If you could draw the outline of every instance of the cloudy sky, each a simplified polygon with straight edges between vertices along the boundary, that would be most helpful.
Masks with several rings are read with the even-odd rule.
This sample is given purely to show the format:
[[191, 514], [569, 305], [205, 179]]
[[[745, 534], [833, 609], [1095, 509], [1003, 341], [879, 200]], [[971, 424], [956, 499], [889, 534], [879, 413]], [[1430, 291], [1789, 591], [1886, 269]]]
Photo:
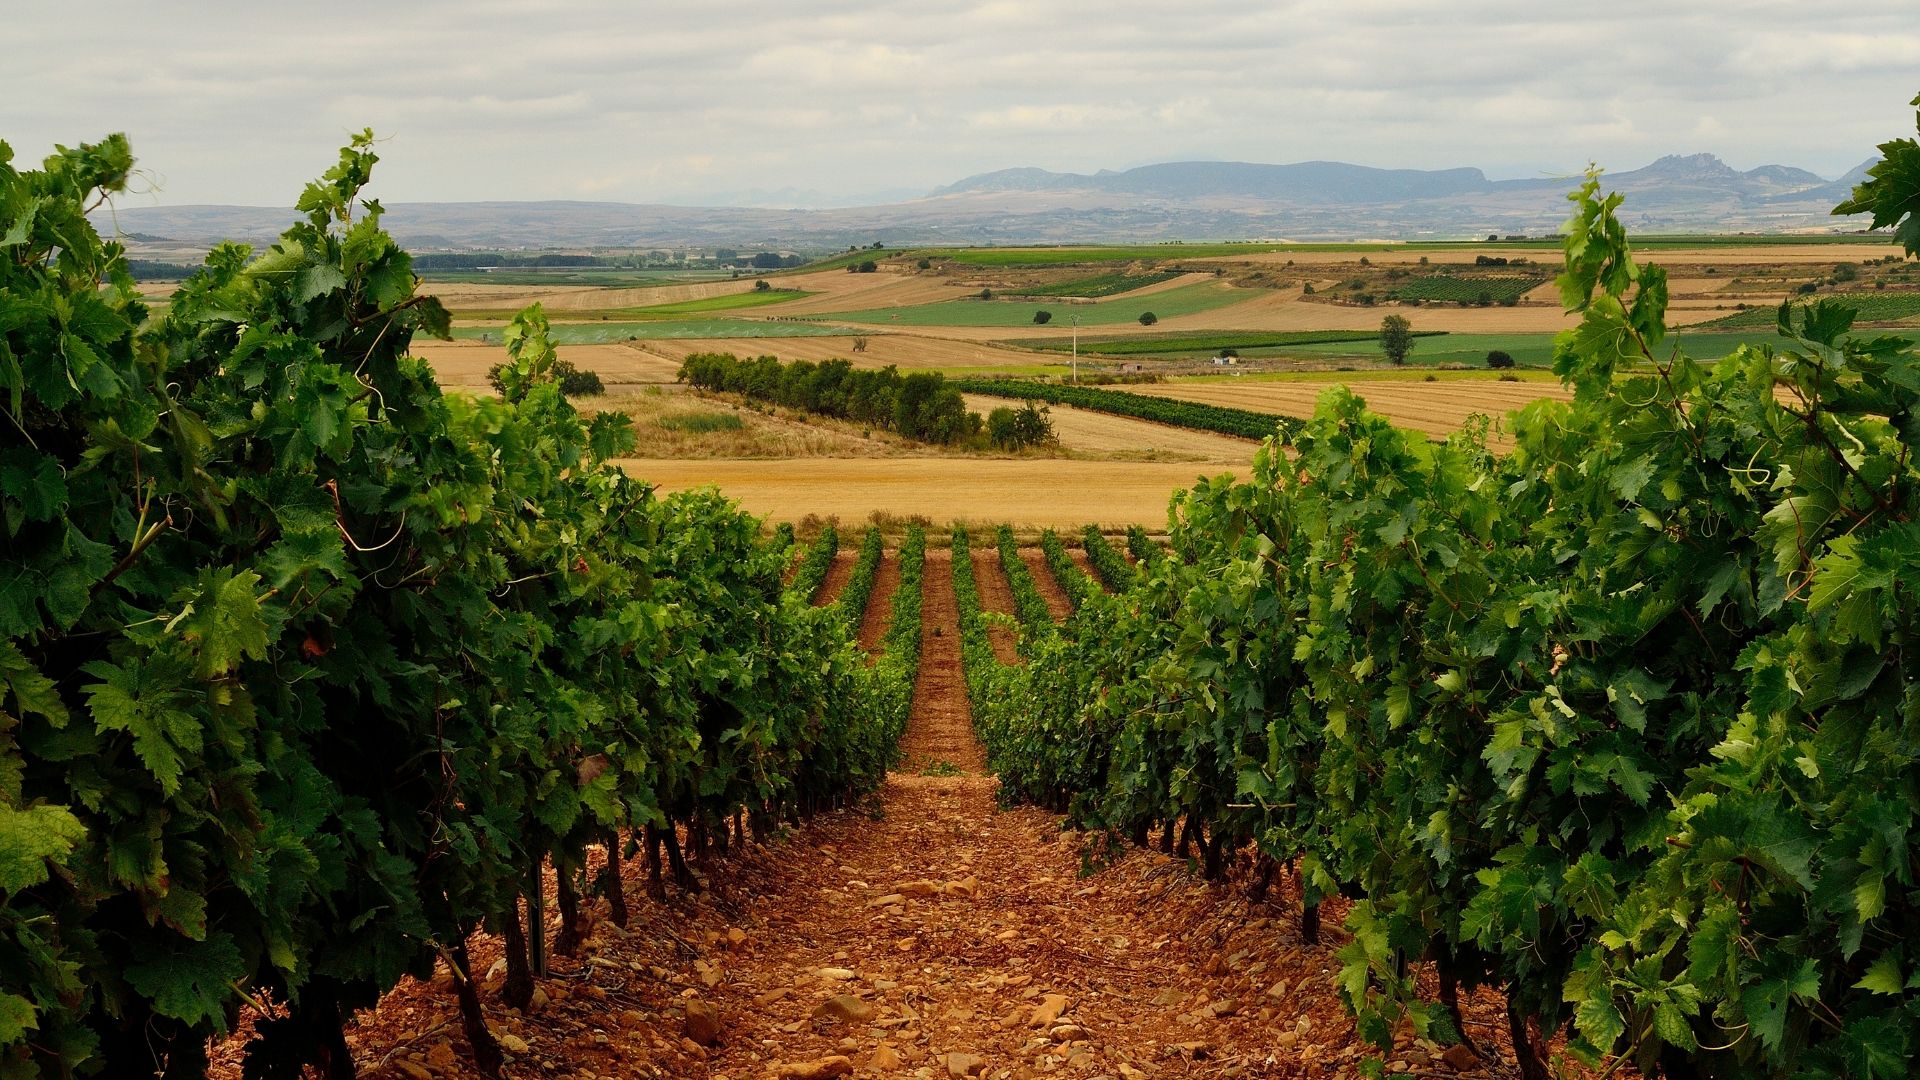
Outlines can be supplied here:
[[698, 3], [579, 0], [330, 0], [323, 4], [220, 0], [8, 0], [6, 57], [0, 60], [0, 135], [24, 158], [121, 129], [132, 137], [155, 202], [287, 205], [350, 131], [372, 126], [385, 141], [376, 193], [387, 200], [562, 199], [806, 205], [915, 195], [970, 174], [1021, 165], [1080, 172], [1173, 160], [1341, 160], [1386, 167], [1480, 166], [1497, 178], [1568, 173], [1592, 159], [1620, 171], [1667, 153], [1715, 152], [1738, 168], [1781, 162], [1835, 177], [1871, 154], [1874, 143], [1915, 131], [1909, 101], [1920, 88], [1920, 9], [1914, 1], [1696, 0], [1576, 5], [1482, 0], [1268, 3], [894, 0], [723, 0]]

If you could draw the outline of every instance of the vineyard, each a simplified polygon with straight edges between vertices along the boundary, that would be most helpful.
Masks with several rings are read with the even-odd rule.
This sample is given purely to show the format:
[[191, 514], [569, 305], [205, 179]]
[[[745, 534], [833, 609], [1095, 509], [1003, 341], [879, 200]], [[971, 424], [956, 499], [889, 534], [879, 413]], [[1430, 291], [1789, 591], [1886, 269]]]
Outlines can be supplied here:
[[[1448, 1043], [1466, 1037], [1459, 1001], [1476, 986], [1500, 988], [1521, 1076], [1547, 1077], [1549, 1041], [1608, 1074], [1628, 1065], [1673, 1076], [1905, 1077], [1920, 1040], [1913, 847], [1920, 712], [1912, 641], [1920, 567], [1920, 473], [1914, 464], [1920, 361], [1905, 338], [1848, 337], [1854, 313], [1829, 300], [1796, 310], [1778, 346], [1746, 346], [1708, 367], [1664, 346], [1665, 274], [1634, 259], [1609, 197], [1590, 179], [1568, 224], [1562, 296], [1584, 321], [1560, 339], [1553, 365], [1574, 396], [1517, 413], [1512, 452], [1496, 455], [1474, 429], [1436, 444], [1387, 425], [1344, 389], [1329, 390], [1312, 420], [1259, 455], [1252, 483], [1211, 480], [1175, 498], [1171, 557], [1153, 561], [1123, 594], [1070, 588], [1080, 609], [1058, 628], [1035, 617], [1018, 568], [1007, 563], [1022, 628], [1019, 664], [998, 664], [975, 629], [965, 651], [977, 720], [1005, 799], [1032, 801], [1134, 843], [1190, 846], [1209, 877], [1239, 871], [1298, 889], [1301, 939], [1318, 940], [1322, 905], [1339, 899], [1347, 911], [1338, 987], [1366, 1037], [1384, 1048], [1406, 1027]], [[1903, 139], [1855, 199], [1881, 226], [1914, 219], [1920, 146]], [[962, 582], [962, 627], [982, 622]], [[1437, 997], [1419, 991], [1427, 969], [1437, 974]]]
[[[1920, 316], [1920, 293], [1904, 292], [1847, 295], [1842, 302], [1856, 312], [1856, 321], [1863, 323], [1903, 322]], [[1773, 305], [1758, 305], [1742, 311], [1720, 317], [1699, 325], [1703, 330], [1747, 330], [1772, 328], [1778, 320], [1778, 307]]]
[[[1920, 909], [1914, 843], [1920, 779], [1920, 355], [1910, 338], [1855, 330], [1862, 312], [1828, 298], [1778, 311], [1779, 338], [1698, 362], [1669, 334], [1665, 271], [1639, 260], [1596, 173], [1573, 195], [1558, 289], [1580, 324], [1555, 339], [1550, 363], [1568, 398], [1532, 401], [1496, 437], [1484, 417], [1441, 439], [1394, 426], [1336, 384], [1307, 419], [1094, 387], [690, 353], [686, 382], [946, 442], [970, 433], [963, 393], [1045, 402], [1262, 441], [1249, 479], [1216, 475], [1174, 495], [1165, 533], [871, 519], [768, 527], [710, 488], [664, 497], [616, 464], [637, 445], [625, 413], [576, 411], [557, 386], [559, 329], [536, 306], [486, 331], [505, 345], [495, 397], [445, 393], [412, 345], [453, 331], [365, 192], [377, 160], [369, 131], [299, 197], [298, 219], [266, 250], [225, 244], [157, 311], [86, 213], [135, 175], [124, 137], [60, 151], [33, 171], [0, 142], [0, 521], [0, 1076], [307, 1077], [683, 1077], [1386, 1076], [1905, 1078], [1920, 1050]], [[1920, 142], [1897, 140], [1848, 205], [1920, 250]], [[1155, 295], [1166, 315], [1234, 301], [1210, 283]], [[676, 323], [606, 323], [569, 331], [583, 341]], [[954, 259], [1036, 266], [1067, 248]], [[1122, 292], [1118, 271], [1069, 284]], [[660, 314], [759, 304], [725, 297]]]
[[1394, 286], [1388, 293], [1390, 299], [1462, 304], [1489, 303], [1515, 303], [1526, 293], [1546, 283], [1547, 278], [1539, 276], [1488, 276], [1462, 277], [1442, 274], [1411, 278]]
[[1298, 422], [1285, 417], [1224, 406], [1173, 400], [1098, 388], [1008, 379], [950, 378], [945, 384], [962, 393], [983, 395], [1060, 404], [1182, 427], [1259, 440], [1290, 429]]

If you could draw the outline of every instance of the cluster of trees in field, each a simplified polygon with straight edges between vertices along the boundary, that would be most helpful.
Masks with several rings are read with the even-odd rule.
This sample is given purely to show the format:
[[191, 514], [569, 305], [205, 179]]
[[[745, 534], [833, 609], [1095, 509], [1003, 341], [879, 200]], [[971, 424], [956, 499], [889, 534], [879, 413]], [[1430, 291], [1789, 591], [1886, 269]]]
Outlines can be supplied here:
[[[1393, 427], [1342, 387], [1327, 391], [1313, 420], [1258, 455], [1250, 483], [1217, 477], [1175, 497], [1169, 557], [1134, 567], [1140, 581], [1116, 596], [1073, 588], [1080, 610], [1061, 627], [1023, 616], [1022, 665], [1000, 667], [986, 646], [961, 535], [955, 538], [970, 691], [1002, 790], [1139, 842], [1193, 850], [1209, 876], [1250, 859], [1259, 890], [1289, 871], [1302, 895], [1301, 933], [1314, 938], [1327, 897], [1351, 898], [1338, 983], [1365, 1036], [1386, 1047], [1405, 1023], [1433, 1039], [1463, 1039], [1459, 992], [1488, 983], [1504, 991], [1522, 1076], [1545, 1080], [1550, 1040], [1608, 1073], [1626, 1064], [1670, 1076], [1904, 1078], [1920, 1049], [1920, 848], [1920, 355], [1907, 339], [1850, 337], [1854, 313], [1834, 300], [1779, 311], [1780, 344], [1745, 347], [1708, 367], [1675, 350], [1667, 337], [1665, 273], [1635, 260], [1609, 198], [1592, 178], [1576, 196], [1560, 289], [1583, 321], [1560, 338], [1553, 364], [1574, 398], [1534, 403], [1514, 417], [1512, 452], [1495, 453], [1479, 428], [1437, 444]], [[1845, 207], [1889, 227], [1920, 213], [1920, 144], [1902, 139]], [[1438, 969], [1438, 1001], [1418, 992], [1419, 963]]]
[[[0, 523], [0, 1075], [201, 1076], [209, 1037], [230, 1029], [243, 1001], [273, 1000], [245, 1052], [248, 1078], [353, 1075], [341, 1025], [404, 976], [449, 971], [480, 1070], [497, 1075], [503, 1056], [483, 1020], [465, 941], [480, 926], [505, 936], [507, 1002], [525, 1008], [545, 956], [543, 880], [557, 878], [562, 927], [553, 951], [578, 948], [583, 894], [599, 893], [623, 922], [622, 859], [644, 851], [655, 877], [695, 887], [678, 837], [683, 828], [697, 857], [873, 787], [891, 761], [905, 712], [896, 679], [864, 664], [843, 618], [782, 590], [790, 531], [769, 545], [755, 520], [710, 492], [661, 498], [608, 463], [633, 444], [625, 417], [603, 413], [587, 423], [560, 395], [544, 320], [534, 308], [508, 327], [500, 397], [443, 396], [409, 339], [448, 333], [448, 312], [415, 289], [414, 264], [382, 230], [378, 205], [359, 198], [375, 161], [366, 133], [300, 199], [302, 218], [264, 253], [222, 245], [157, 317], [140, 300], [117, 245], [101, 242], [85, 216], [101, 195], [124, 191], [133, 163], [125, 138], [59, 151], [38, 171], [17, 169], [0, 143], [0, 368]], [[603, 848], [605, 872], [587, 879], [588, 848]]]
[[879, 369], [856, 369], [846, 360], [783, 362], [770, 355], [745, 360], [728, 353], [695, 353], [684, 359], [677, 378], [698, 389], [739, 394], [746, 398], [878, 427], [917, 441], [948, 445], [986, 441], [997, 448], [1013, 450], [1052, 442], [1055, 436], [1044, 408], [996, 409], [985, 419], [967, 409], [961, 391], [939, 372], [900, 372], [893, 364]]

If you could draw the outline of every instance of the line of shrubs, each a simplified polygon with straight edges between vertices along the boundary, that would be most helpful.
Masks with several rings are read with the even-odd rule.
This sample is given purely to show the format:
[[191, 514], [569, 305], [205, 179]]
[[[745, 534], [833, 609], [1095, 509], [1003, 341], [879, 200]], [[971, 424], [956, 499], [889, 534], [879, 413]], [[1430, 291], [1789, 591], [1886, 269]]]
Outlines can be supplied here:
[[781, 362], [777, 357], [765, 356], [744, 360], [728, 353], [696, 353], [685, 357], [677, 378], [698, 389], [739, 394], [749, 399], [878, 427], [917, 441], [948, 445], [983, 443], [1002, 449], [1017, 449], [1052, 442], [1055, 437], [1045, 407], [997, 408], [985, 419], [967, 409], [960, 392], [938, 372], [901, 373], [893, 364], [879, 369], [855, 369], [848, 360]]

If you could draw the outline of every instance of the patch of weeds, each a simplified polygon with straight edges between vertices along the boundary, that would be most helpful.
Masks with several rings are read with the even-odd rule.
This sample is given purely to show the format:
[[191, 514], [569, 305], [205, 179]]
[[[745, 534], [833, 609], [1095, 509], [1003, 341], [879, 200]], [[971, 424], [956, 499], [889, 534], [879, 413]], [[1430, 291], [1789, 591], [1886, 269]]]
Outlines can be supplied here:
[[691, 434], [702, 434], [726, 431], [740, 431], [744, 425], [740, 417], [734, 413], [704, 412], [690, 412], [659, 417], [656, 422], [660, 428]]

